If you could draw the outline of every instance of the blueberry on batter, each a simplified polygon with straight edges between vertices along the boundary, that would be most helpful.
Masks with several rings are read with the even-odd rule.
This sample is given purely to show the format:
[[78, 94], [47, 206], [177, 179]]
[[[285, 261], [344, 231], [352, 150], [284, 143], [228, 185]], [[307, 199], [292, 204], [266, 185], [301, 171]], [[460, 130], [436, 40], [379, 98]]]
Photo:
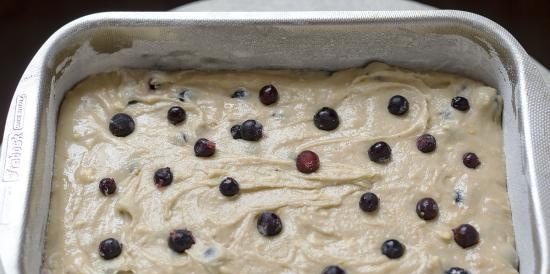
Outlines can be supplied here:
[[377, 210], [379, 206], [379, 198], [374, 193], [370, 192], [365, 192], [360, 198], [359, 205], [361, 209], [365, 212], [373, 212]]
[[259, 96], [260, 101], [265, 105], [270, 105], [276, 102], [278, 102], [277, 101], [279, 97], [277, 89], [272, 85], [266, 85], [260, 89]]
[[398, 241], [394, 239], [392, 239], [385, 241], [382, 245], [381, 250], [382, 254], [386, 255], [388, 258], [392, 259], [396, 259], [402, 257], [405, 251], [405, 247]]
[[255, 120], [248, 120], [244, 122], [243, 122], [240, 128], [240, 134], [242, 139], [250, 141], [257, 141], [262, 138], [263, 134], [263, 128], [262, 124], [261, 124]]
[[186, 113], [184, 109], [178, 106], [174, 106], [169, 109], [167, 114], [167, 118], [171, 124], [176, 125], [186, 120]]
[[327, 107], [323, 107], [315, 114], [313, 119], [314, 123], [317, 128], [322, 130], [329, 131], [336, 129], [339, 125], [339, 118], [337, 113], [334, 109]]
[[99, 249], [99, 254], [102, 258], [106, 260], [110, 260], [115, 258], [119, 256], [121, 254], [123, 245], [113, 238], [109, 238], [100, 242]]
[[404, 97], [400, 95], [396, 95], [392, 97], [391, 97], [388, 103], [388, 104], [387, 108], [390, 113], [397, 116], [400, 116], [404, 114], [408, 111], [409, 107], [409, 105], [408, 100]]
[[190, 231], [186, 229], [177, 229], [179, 230], [174, 230], [170, 232], [168, 239], [168, 244], [169, 248], [178, 253], [183, 253], [194, 245], [195, 243], [194, 237]]
[[386, 143], [382, 141], [381, 142], [377, 142], [370, 147], [368, 151], [368, 154], [371, 161], [382, 164], [382, 163], [386, 163], [390, 161], [391, 157], [391, 150], [390, 146]]
[[421, 219], [426, 220], [431, 220], [435, 219], [438, 215], [439, 211], [438, 205], [434, 199], [428, 197], [422, 199], [417, 202], [416, 209], [417, 214]]
[[281, 219], [275, 213], [271, 212], [264, 212], [259, 215], [259, 216], [257, 220], [257, 229], [260, 234], [264, 236], [268, 236], [268, 237], [277, 235], [281, 232], [283, 227]]
[[215, 153], [216, 145], [215, 143], [209, 140], [204, 138], [199, 138], [201, 139], [197, 140], [194, 146], [194, 151], [196, 156], [199, 157], [209, 157], [213, 155]]
[[99, 189], [102, 194], [106, 196], [108, 196], [115, 193], [115, 192], [117, 188], [115, 180], [112, 178], [103, 178], [99, 183]]
[[320, 166], [320, 161], [318, 155], [314, 152], [307, 150], [303, 151], [299, 154], [298, 155], [296, 159], [296, 166], [299, 171], [307, 174], [312, 173], [318, 170]]
[[231, 127], [230, 131], [233, 138], [234, 139], [240, 139], [242, 138], [241, 133], [241, 125], [235, 125]]
[[480, 164], [480, 162], [478, 156], [474, 153], [470, 152], [463, 154], [463, 164], [467, 167], [473, 169], [477, 168]]
[[339, 266], [331, 265], [332, 266], [327, 266], [322, 272], [322, 274], [346, 274], [346, 272], [341, 268]]
[[451, 99], [451, 106], [456, 109], [460, 111], [468, 111], [470, 108], [469, 102], [466, 98], [458, 96]]
[[117, 113], [111, 118], [109, 126], [109, 129], [112, 134], [117, 137], [125, 137], [129, 135], [134, 131], [135, 127], [135, 123], [131, 116], [127, 114], [123, 113]]
[[454, 239], [457, 244], [463, 248], [467, 248], [476, 245], [479, 241], [479, 234], [477, 230], [472, 226], [468, 224], [463, 224], [453, 229], [452, 230], [452, 231], [454, 235]]
[[171, 184], [173, 180], [173, 175], [169, 167], [165, 167], [167, 168], [162, 168], [157, 170], [154, 175], [154, 183], [158, 188], [165, 187]]
[[237, 181], [233, 178], [229, 177], [225, 177], [219, 185], [219, 190], [221, 194], [227, 197], [231, 197], [237, 195], [239, 192], [239, 185]]
[[436, 148], [436, 141], [435, 137], [429, 134], [423, 134], [417, 138], [416, 143], [418, 150], [424, 153], [426, 153], [433, 152]]

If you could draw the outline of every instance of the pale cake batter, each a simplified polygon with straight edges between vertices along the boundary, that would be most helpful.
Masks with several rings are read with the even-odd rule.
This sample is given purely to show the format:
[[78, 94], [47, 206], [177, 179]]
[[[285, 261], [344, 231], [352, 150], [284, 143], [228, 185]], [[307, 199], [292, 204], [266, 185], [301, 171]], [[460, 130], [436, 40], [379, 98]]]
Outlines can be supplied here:
[[[374, 63], [363, 69], [353, 69], [334, 73], [290, 71], [206, 72], [187, 71], [171, 73], [124, 70], [89, 77], [67, 93], [59, 114], [54, 177], [43, 273], [152, 273], [309, 274], [313, 273], [426, 274], [499, 274], [518, 273], [509, 201], [507, 197], [502, 145], [501, 102], [495, 89], [462, 77], [440, 73], [417, 73]], [[337, 112], [339, 124], [333, 130], [319, 129], [312, 118], [324, 106]], [[231, 128], [247, 120], [261, 124], [262, 134], [257, 140], [244, 140], [244, 130], [237, 132], [241, 139], [234, 139]], [[479, 232], [479, 243], [467, 235], [461, 242], [472, 246], [464, 248], [453, 237], [453, 229], [462, 224], [470, 224], [472, 230]], [[389, 112], [388, 103], [393, 95], [400, 95], [408, 101], [408, 110], [398, 116]], [[295, 164], [298, 154], [306, 149], [318, 155], [318, 166]], [[417, 213], [417, 201], [427, 197], [436, 202], [438, 211], [427, 212]], [[368, 149], [379, 140], [391, 147], [391, 157], [384, 158]], [[258, 90], [270, 83], [278, 90], [278, 98], [258, 99]], [[263, 212], [275, 213], [280, 221], [259, 228]], [[116, 113], [124, 113], [123, 128], [110, 129], [110, 120]], [[417, 146], [417, 138], [425, 133], [431, 135], [423, 152]], [[130, 117], [134, 124], [127, 136], [116, 137], [113, 130], [126, 131]], [[456, 96], [467, 98], [468, 108], [452, 99]], [[382, 246], [389, 239], [395, 239], [402, 246]], [[196, 153], [194, 146], [201, 137], [206, 139]], [[168, 237], [182, 236], [183, 242], [169, 242]], [[368, 191], [379, 199], [375, 204], [372, 196], [360, 197]], [[462, 160], [469, 151], [478, 157], [469, 159]], [[310, 154], [303, 154], [298, 159], [316, 159]], [[171, 107], [179, 107], [167, 116]], [[380, 153], [390, 153], [381, 147]]]

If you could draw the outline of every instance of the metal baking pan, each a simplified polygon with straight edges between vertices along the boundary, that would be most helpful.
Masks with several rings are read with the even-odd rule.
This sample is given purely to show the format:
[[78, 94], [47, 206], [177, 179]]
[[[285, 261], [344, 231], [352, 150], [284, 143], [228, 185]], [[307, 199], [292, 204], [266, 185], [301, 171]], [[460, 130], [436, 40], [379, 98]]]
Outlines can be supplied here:
[[514, 38], [502, 28], [488, 19], [469, 13], [454, 11], [412, 11], [408, 12], [307, 12], [273, 13], [102, 13], [84, 17], [68, 24], [58, 31], [43, 45], [26, 70], [13, 97], [5, 130], [0, 162], [0, 257], [5, 273], [40, 273], [47, 219], [58, 110], [65, 92], [88, 75], [124, 67], [170, 70], [177, 69], [232, 69], [275, 68], [335, 70], [361, 66], [375, 60], [418, 70], [438, 70], [461, 74], [484, 82], [498, 89], [504, 98], [503, 128], [509, 199], [510, 197], [521, 274], [549, 274], [550, 176], [550, 107], [550, 92], [531, 60]]

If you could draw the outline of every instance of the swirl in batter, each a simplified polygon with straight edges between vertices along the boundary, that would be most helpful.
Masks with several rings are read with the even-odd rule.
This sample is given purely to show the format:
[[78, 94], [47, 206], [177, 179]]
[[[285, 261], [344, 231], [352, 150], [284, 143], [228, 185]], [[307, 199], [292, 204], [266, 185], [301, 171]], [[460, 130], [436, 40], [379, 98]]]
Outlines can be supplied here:
[[[321, 273], [328, 265], [338, 265], [348, 273], [441, 274], [453, 267], [460, 267], [474, 274], [516, 274], [517, 263], [509, 202], [507, 197], [500, 118], [502, 105], [496, 90], [464, 77], [441, 73], [417, 73], [374, 62], [365, 68], [335, 72], [279, 71], [208, 72], [186, 71], [171, 73], [125, 70], [91, 76], [67, 93], [60, 111], [57, 135], [55, 166], [44, 266], [44, 273], [185, 273], [300, 274]], [[233, 139], [230, 130], [232, 126], [253, 118], [264, 126], [260, 141]], [[274, 212], [282, 219], [283, 229], [277, 236], [266, 237], [258, 232], [256, 218], [264, 211]], [[192, 231], [195, 243], [182, 254], [168, 248], [167, 237], [174, 228]], [[479, 231], [480, 243], [464, 249], [453, 240], [453, 228], [468, 223]], [[109, 121], [116, 113], [127, 113], [135, 122], [135, 130], [126, 137], [115, 137], [109, 130]], [[331, 131], [321, 130], [314, 125], [313, 116], [321, 107], [330, 107], [337, 112], [340, 120], [337, 128]], [[305, 150], [314, 151], [320, 158], [320, 169], [310, 174], [299, 173], [295, 164], [297, 154]], [[429, 221], [420, 218], [415, 211], [417, 202], [424, 197], [434, 198], [439, 207], [439, 216]], [[377, 141], [385, 141], [391, 148], [391, 161], [380, 164], [369, 160], [368, 148]], [[106, 238], [116, 238], [122, 245], [122, 253], [112, 260], [104, 260], [98, 253], [98, 244]], [[381, 253], [381, 246], [387, 239], [396, 239], [406, 247], [402, 258], [391, 259]], [[200, 137], [216, 142], [216, 154], [206, 158], [196, 157], [192, 147]], [[406, 114], [397, 116], [387, 112], [388, 100], [395, 95], [406, 97], [410, 106]], [[267, 106], [258, 99], [259, 88], [272, 83], [280, 95], [277, 102]], [[374, 192], [380, 200], [378, 210], [366, 213], [359, 206], [359, 199], [364, 192]], [[231, 198], [221, 195], [218, 185], [227, 176], [239, 182], [240, 192]], [[438, 141], [435, 151], [423, 154], [416, 146], [416, 137], [428, 133]], [[171, 184], [161, 188], [152, 181], [156, 170], [169, 167], [174, 176]], [[97, 187], [102, 177], [116, 180], [116, 192], [106, 197]], [[187, 117], [176, 125], [167, 119], [167, 111], [176, 105], [184, 109]], [[464, 166], [462, 156], [474, 151], [482, 164], [473, 169]], [[454, 96], [466, 97], [471, 107], [467, 112], [450, 107]], [[239, 96], [230, 96], [239, 89]]]

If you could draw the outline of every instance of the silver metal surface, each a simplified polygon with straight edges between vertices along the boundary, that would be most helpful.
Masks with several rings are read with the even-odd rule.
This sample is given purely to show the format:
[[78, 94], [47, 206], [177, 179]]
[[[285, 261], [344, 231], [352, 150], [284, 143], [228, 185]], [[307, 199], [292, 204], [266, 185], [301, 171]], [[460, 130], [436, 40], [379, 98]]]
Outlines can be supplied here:
[[25, 72], [13, 98], [6, 126], [1, 154], [0, 207], [0, 257], [6, 273], [39, 273], [42, 256], [48, 209], [58, 108], [66, 91], [88, 75], [124, 67], [162, 69], [230, 69], [275, 68], [334, 70], [360, 66], [374, 60], [419, 70], [439, 70], [457, 73], [483, 81], [499, 90], [504, 98], [503, 128], [509, 197], [511, 202], [516, 240], [522, 274], [549, 274], [548, 251], [550, 244], [547, 234], [550, 223], [550, 176], [549, 145], [550, 109], [544, 106], [550, 101], [550, 92], [532, 61], [512, 36], [495, 23], [474, 14], [452, 11], [413, 11], [409, 12], [317, 12], [261, 13], [107, 13], [88, 16], [70, 23], [54, 34], [41, 48]]
[[359, 11], [379, 11], [402, 10], [419, 10], [434, 9], [434, 8], [424, 4], [408, 0], [347, 0], [343, 1], [325, 0], [279, 0], [275, 1], [271, 0], [233, 0], [229, 1], [223, 0], [202, 0], [189, 3], [172, 10], [175, 11], [211, 11], [215, 11], [219, 12], [224, 11], [250, 11], [254, 12], [261, 11]]
[[[190, 12], [233, 12], [282, 11], [388, 11], [435, 10], [438, 8], [410, 0], [348, 0], [344, 1], [324, 0], [280, 0], [276, 1], [270, 0], [201, 0], [182, 5], [171, 10], [171, 11]], [[543, 77], [547, 81], [547, 85], [550, 85], [550, 71], [535, 60], [533, 59]]]

